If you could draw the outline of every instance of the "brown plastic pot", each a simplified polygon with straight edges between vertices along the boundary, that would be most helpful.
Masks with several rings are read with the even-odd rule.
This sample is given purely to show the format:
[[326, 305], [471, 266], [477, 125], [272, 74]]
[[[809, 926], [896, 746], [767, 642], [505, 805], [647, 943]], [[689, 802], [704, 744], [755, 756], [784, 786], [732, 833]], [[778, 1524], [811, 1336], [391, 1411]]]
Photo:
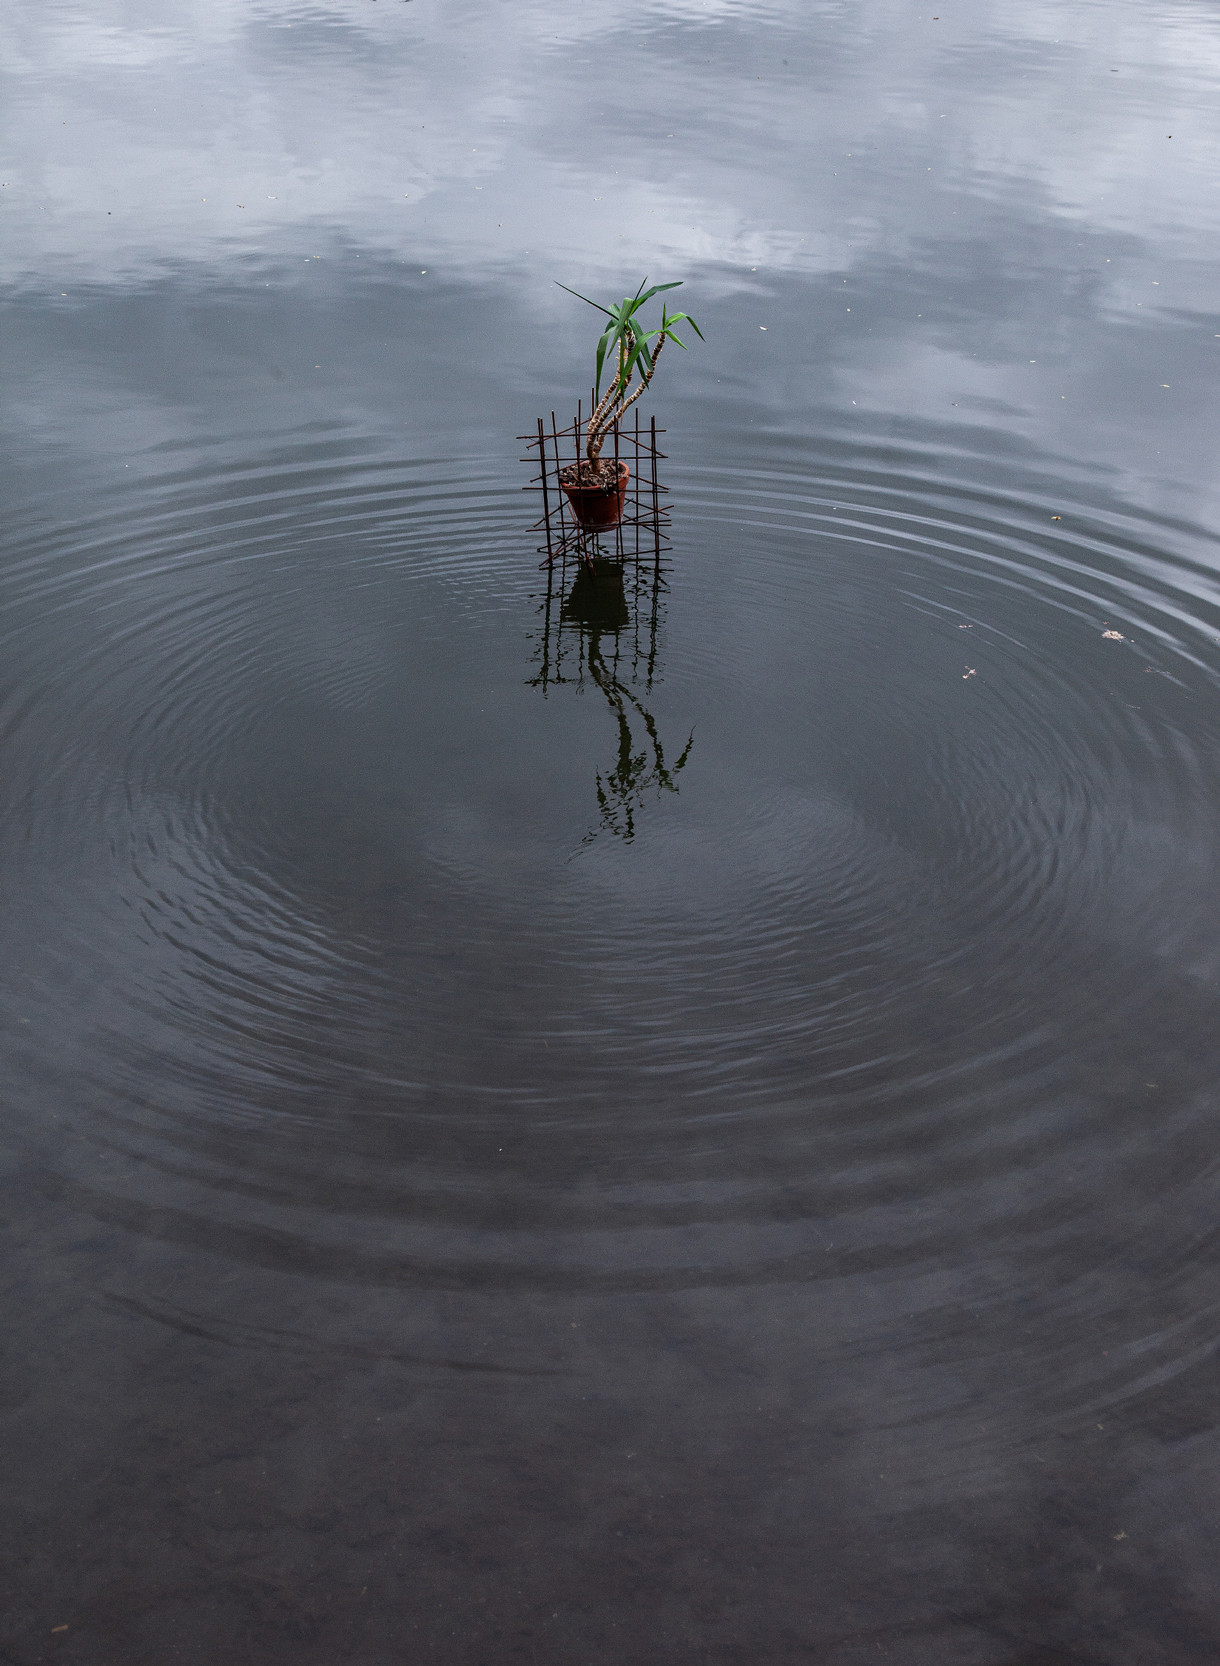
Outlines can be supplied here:
[[591, 484], [582, 464], [580, 476], [572, 465], [562, 471], [559, 477], [561, 486], [568, 499], [577, 523], [586, 530], [609, 530], [618, 526], [624, 515], [629, 468], [625, 462], [618, 461], [616, 481], [613, 463], [603, 465], [603, 479]]

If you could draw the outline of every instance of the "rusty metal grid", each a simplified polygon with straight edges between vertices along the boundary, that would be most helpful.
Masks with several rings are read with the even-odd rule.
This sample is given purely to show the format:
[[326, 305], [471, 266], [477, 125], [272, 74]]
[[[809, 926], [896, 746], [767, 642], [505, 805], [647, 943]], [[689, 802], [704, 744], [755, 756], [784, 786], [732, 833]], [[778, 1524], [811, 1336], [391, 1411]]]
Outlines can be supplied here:
[[666, 489], [658, 479], [657, 464], [666, 457], [657, 446], [659, 430], [654, 417], [642, 425], [638, 409], [626, 425], [615, 424], [607, 434], [605, 454], [627, 463], [630, 471], [624, 515], [617, 527], [595, 532], [578, 526], [559, 481], [560, 470], [581, 460], [584, 431], [583, 405], [579, 403], [574, 421], [560, 429], [552, 411], [549, 426], [540, 416], [535, 433], [517, 436], [527, 445], [524, 460], [539, 470], [523, 490], [541, 491], [543, 515], [530, 530], [542, 532], [546, 541], [537, 547], [544, 567], [573, 557], [586, 563], [600, 556], [613, 556], [623, 561], [651, 561], [658, 569], [669, 542]]

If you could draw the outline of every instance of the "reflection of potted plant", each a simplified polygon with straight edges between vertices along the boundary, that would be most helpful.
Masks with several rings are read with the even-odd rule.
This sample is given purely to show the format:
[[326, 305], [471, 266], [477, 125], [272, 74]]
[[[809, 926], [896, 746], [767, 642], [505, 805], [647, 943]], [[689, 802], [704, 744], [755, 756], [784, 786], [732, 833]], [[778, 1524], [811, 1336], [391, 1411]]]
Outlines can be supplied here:
[[[652, 790], [678, 793], [676, 777], [686, 765], [693, 745], [693, 730], [676, 762], [668, 766], [655, 719], [619, 672], [617, 648], [608, 660], [602, 646], [603, 635], [615, 639], [631, 622], [621, 563], [601, 557], [595, 557], [581, 564], [570, 593], [562, 605], [562, 619], [579, 626], [584, 644], [584, 668], [606, 699], [617, 723], [618, 747], [614, 769], [598, 773], [596, 789], [603, 827], [630, 843], [635, 835], [635, 814]], [[645, 731], [637, 739], [636, 720]], [[582, 842], [588, 844], [594, 836], [593, 832]]]
[[556, 566], [547, 567], [547, 591], [538, 601], [539, 642], [533, 656], [538, 672], [528, 683], [546, 693], [563, 685], [595, 686], [606, 699], [617, 728], [618, 744], [614, 766], [597, 772], [596, 787], [602, 828], [590, 830], [581, 846], [588, 845], [604, 830], [629, 842], [635, 837], [637, 814], [651, 797], [679, 791], [679, 779], [692, 753], [693, 729], [676, 760], [669, 761], [648, 701], [658, 675], [657, 656], [665, 586], [659, 568], [635, 566], [587, 549], [577, 561], [573, 581], [555, 608]]
[[[602, 462], [601, 451], [607, 435], [650, 384], [661, 351], [667, 338], [686, 348], [673, 331], [673, 325], [687, 321], [703, 340], [697, 323], [686, 314], [669, 314], [663, 301], [660, 327], [645, 331], [640, 314], [647, 303], [659, 293], [680, 286], [680, 281], [645, 288], [643, 283], [635, 294], [608, 308], [561, 286], [608, 316], [609, 322], [598, 341], [596, 350], [595, 407], [588, 420], [584, 459], [563, 469], [558, 477], [578, 523], [590, 531], [618, 526], [624, 511], [629, 468], [624, 460], [608, 465]], [[617, 370], [603, 396], [600, 385], [607, 355], [617, 358]]]
[[[587, 667], [592, 678], [604, 695], [617, 722], [618, 746], [615, 767], [607, 772], [597, 771], [596, 791], [604, 828], [629, 843], [635, 838], [635, 811], [643, 805], [650, 791], [678, 793], [675, 777], [684, 769], [693, 746], [693, 729], [677, 761], [668, 767], [655, 719], [628, 686], [617, 675], [602, 653], [599, 632], [592, 632], [587, 645]], [[638, 717], [645, 732], [638, 746], [632, 723]], [[592, 833], [582, 843], [589, 844]]]
[[630, 625], [630, 617], [622, 564], [600, 556], [580, 563], [571, 592], [564, 600], [561, 613], [562, 622], [579, 625], [591, 640], [604, 632], [616, 634]]

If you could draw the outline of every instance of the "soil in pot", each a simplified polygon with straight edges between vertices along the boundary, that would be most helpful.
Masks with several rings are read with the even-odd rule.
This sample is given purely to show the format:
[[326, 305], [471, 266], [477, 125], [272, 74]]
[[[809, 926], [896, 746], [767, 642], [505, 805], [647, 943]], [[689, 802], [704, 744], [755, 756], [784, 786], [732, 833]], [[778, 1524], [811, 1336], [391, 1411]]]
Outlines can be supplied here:
[[612, 461], [603, 463], [600, 472], [595, 473], [587, 462], [569, 465], [560, 471], [559, 480], [579, 525], [589, 530], [603, 530], [617, 527], [624, 513], [629, 470], [628, 465], [620, 460], [616, 466]]

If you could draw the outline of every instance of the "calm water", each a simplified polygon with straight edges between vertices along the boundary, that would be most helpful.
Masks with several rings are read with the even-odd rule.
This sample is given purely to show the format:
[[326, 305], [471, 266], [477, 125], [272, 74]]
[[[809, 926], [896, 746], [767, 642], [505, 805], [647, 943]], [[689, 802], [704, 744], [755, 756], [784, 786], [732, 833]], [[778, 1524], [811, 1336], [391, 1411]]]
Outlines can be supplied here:
[[[679, 0], [267, 3], [14, 0], [3, 23], [6, 340], [0, 780], [4, 806], [0, 1660], [105, 1666], [728, 1663], [1179, 1666], [1220, 1656], [1220, 1088], [1220, 554], [1215, 442], [1220, 14], [1211, 3], [861, 4]], [[517, 435], [588, 387], [594, 318], [552, 280], [613, 297], [645, 277], [679, 277], [708, 343], [666, 356], [649, 406], [664, 427], [674, 544], [660, 582], [602, 604], [540, 574]]]

